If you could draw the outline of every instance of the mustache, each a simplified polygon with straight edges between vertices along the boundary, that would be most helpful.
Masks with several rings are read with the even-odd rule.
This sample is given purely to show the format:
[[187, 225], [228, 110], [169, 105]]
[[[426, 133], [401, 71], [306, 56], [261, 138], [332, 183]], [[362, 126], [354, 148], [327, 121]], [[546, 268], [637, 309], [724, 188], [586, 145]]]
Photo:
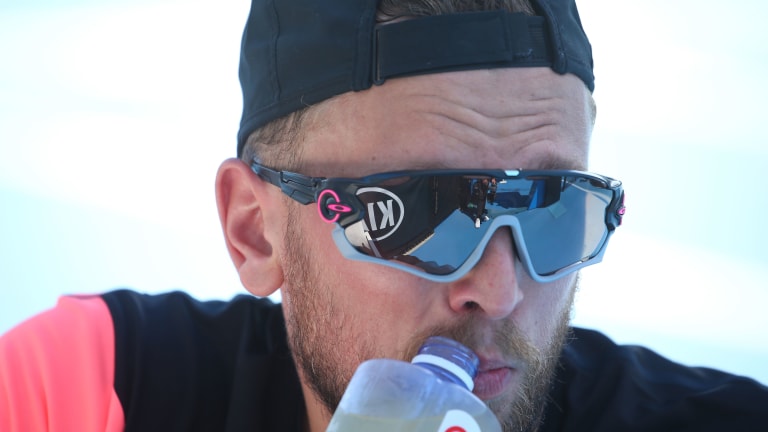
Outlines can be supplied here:
[[426, 339], [431, 336], [443, 336], [454, 340], [464, 345], [476, 353], [486, 351], [485, 347], [490, 347], [501, 355], [504, 360], [515, 360], [515, 363], [526, 367], [535, 363], [541, 359], [541, 353], [526, 337], [522, 331], [510, 320], [494, 322], [489, 329], [488, 321], [481, 318], [476, 315], [469, 315], [454, 322], [436, 325], [411, 335], [408, 343], [401, 356], [402, 360], [409, 361], [417, 354], [419, 349]]

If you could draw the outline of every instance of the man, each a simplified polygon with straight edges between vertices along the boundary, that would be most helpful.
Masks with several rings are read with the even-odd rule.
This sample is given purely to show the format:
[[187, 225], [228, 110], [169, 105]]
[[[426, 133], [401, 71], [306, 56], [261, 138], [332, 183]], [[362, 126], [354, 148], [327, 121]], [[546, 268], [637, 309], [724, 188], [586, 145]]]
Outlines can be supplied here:
[[324, 431], [356, 366], [368, 358], [410, 359], [427, 336], [450, 336], [474, 350], [481, 360], [473, 392], [491, 407], [506, 430], [759, 430], [767, 424], [768, 389], [751, 380], [709, 370], [684, 368], [637, 347], [618, 347], [598, 333], [569, 328], [568, 320], [580, 268], [599, 261], [624, 212], [621, 182], [585, 171], [593, 120], [591, 51], [573, 2], [553, 0], [478, 2], [468, 1], [254, 0], [243, 40], [241, 66], [244, 107], [236, 159], [223, 162], [216, 179], [217, 204], [228, 249], [245, 288], [259, 298], [281, 290], [282, 306], [244, 295], [229, 302], [197, 302], [177, 292], [153, 297], [122, 290], [90, 298], [64, 298], [57, 308], [19, 326], [2, 340], [0, 427], [10, 430], [195, 430]]

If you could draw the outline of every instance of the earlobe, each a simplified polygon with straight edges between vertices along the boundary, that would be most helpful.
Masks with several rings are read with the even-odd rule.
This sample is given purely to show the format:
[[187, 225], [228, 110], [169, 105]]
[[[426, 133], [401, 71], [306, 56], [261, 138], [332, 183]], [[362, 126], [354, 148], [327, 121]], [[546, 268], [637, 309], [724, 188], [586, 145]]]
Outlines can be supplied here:
[[230, 159], [223, 162], [218, 171], [216, 181], [216, 196], [219, 215], [228, 250], [238, 272], [242, 283], [248, 291], [257, 296], [266, 296], [275, 292], [283, 284], [283, 275], [280, 257], [275, 240], [282, 237], [274, 228], [278, 226], [270, 223], [271, 217], [279, 213], [278, 209], [269, 208], [278, 204], [270, 190], [271, 186], [255, 175], [247, 165], [238, 159]]

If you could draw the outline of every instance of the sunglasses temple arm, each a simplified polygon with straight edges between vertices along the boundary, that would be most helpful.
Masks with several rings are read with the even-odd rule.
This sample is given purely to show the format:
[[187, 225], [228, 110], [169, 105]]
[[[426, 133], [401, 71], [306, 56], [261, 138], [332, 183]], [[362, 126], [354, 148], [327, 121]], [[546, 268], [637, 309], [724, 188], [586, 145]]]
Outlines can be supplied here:
[[296, 173], [285, 171], [277, 171], [254, 162], [251, 166], [252, 171], [263, 179], [272, 184], [279, 187], [289, 197], [303, 205], [309, 204], [315, 201], [315, 192], [323, 179], [315, 178]]
[[294, 200], [304, 205], [315, 202], [315, 193], [318, 188], [318, 186], [321, 182], [320, 179], [310, 177], [295, 173], [285, 171], [281, 173], [281, 179], [282, 183], [279, 185], [284, 193]]

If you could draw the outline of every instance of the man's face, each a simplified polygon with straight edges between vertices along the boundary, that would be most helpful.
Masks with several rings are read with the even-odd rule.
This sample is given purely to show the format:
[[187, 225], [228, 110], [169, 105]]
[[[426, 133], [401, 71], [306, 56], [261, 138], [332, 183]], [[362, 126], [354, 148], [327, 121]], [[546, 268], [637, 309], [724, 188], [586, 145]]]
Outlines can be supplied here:
[[[280, 250], [284, 273], [283, 300], [289, 335], [305, 390], [310, 390], [332, 412], [359, 362], [373, 357], [409, 360], [427, 336], [440, 334], [456, 339], [473, 349], [481, 359], [473, 393], [487, 402], [511, 431], [538, 417], [565, 334], [576, 281], [574, 274], [544, 285], [531, 280], [517, 260], [509, 229], [497, 230], [477, 266], [464, 277], [451, 283], [436, 283], [385, 266], [346, 260], [341, 256], [331, 238], [332, 226], [319, 219], [315, 206], [301, 206], [286, 200], [288, 219]], [[303, 174], [328, 177], [357, 177], [384, 171], [433, 168], [585, 169], [591, 123], [588, 92], [575, 76], [559, 76], [545, 68], [461, 72], [397, 79], [363, 92], [346, 94], [323, 105], [311, 121], [301, 155]]]

